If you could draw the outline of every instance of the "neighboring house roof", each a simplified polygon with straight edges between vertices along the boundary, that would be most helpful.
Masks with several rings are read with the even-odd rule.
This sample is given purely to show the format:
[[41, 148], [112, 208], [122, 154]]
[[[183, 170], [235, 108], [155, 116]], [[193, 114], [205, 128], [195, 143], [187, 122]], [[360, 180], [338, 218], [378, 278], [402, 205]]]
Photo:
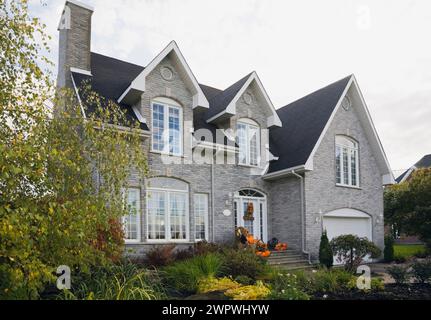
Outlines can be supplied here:
[[413, 166], [407, 170], [396, 179], [396, 182], [399, 183], [406, 181], [411, 175], [415, 170], [423, 168], [431, 168], [431, 154], [427, 154], [429, 155], [426, 155], [421, 159]]
[[278, 161], [271, 162], [268, 173], [271, 173], [289, 168], [294, 168], [306, 164], [323, 131], [347, 86], [352, 76], [349, 76], [345, 78], [312, 93], [284, 107], [280, 108], [277, 112], [284, 126], [270, 129], [270, 152], [279, 157]]
[[[127, 87], [131, 80], [135, 78], [144, 68], [140, 66], [102, 55], [95, 53], [91, 53], [91, 75], [84, 73], [82, 73], [75, 69], [72, 69], [72, 77], [78, 90], [83, 84], [88, 82], [92, 90], [93, 90], [106, 99], [116, 102], [117, 98]], [[136, 113], [131, 106], [124, 104], [118, 104], [124, 109], [126, 117], [129, 121], [140, 121], [141, 129], [148, 131], [149, 129], [147, 124], [141, 122], [138, 115]], [[87, 115], [91, 114], [94, 110], [93, 106], [85, 106], [85, 110]]]

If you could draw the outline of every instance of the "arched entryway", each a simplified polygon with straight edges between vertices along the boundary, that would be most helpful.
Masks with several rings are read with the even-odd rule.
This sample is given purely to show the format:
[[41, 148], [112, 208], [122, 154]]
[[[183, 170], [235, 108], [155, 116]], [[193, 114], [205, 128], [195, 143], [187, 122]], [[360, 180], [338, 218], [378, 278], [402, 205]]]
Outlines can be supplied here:
[[256, 238], [260, 239], [267, 243], [267, 199], [265, 195], [259, 191], [252, 189], [243, 189], [236, 193], [235, 194], [234, 205], [235, 227], [244, 227]]

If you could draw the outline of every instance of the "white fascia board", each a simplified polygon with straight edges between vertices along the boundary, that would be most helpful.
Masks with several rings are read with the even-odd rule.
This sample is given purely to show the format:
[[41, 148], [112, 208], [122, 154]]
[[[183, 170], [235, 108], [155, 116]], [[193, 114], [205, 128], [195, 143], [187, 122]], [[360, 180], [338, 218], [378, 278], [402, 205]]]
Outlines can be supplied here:
[[410, 177], [414, 170], [415, 171], [417, 168], [414, 166], [412, 166], [404, 176], [402, 180], [399, 182], [401, 183], [405, 181]]
[[289, 175], [293, 173], [293, 172], [297, 173], [301, 173], [307, 171], [311, 171], [308, 169], [303, 165], [299, 165], [301, 166], [297, 166], [285, 169], [278, 171], [272, 173], [266, 174], [262, 177], [264, 180], [270, 180], [284, 177]]
[[91, 71], [86, 70], [78, 68], [72, 67], [70, 67], [70, 71], [74, 73], [77, 73], [82, 74], [88, 76], [92, 76], [92, 75]]
[[372, 132], [371, 132], [374, 137], [377, 144], [380, 152], [385, 164], [387, 173], [384, 173], [391, 176], [390, 180], [392, 181], [391, 185], [395, 183], [395, 179], [391, 168], [382, 144], [375, 127], [368, 108], [362, 93], [360, 89], [356, 79], [354, 75], [351, 77], [353, 78], [353, 82], [361, 100], [363, 108], [364, 108], [367, 119], [368, 120], [371, 127]]
[[67, 0], [66, 3], [67, 6], [67, 3], [70, 3], [75, 5], [86, 9], [90, 11], [94, 12], [94, 7], [80, 1], [74, 0]]
[[132, 108], [137, 118], [140, 123], [146, 124], [146, 120], [142, 115], [138, 108], [135, 106], [132, 107]]
[[225, 111], [208, 120], [208, 122], [212, 121], [217, 118], [224, 113], [227, 113], [235, 115], [236, 113], [236, 103], [242, 96], [254, 80], [256, 82], [258, 87], [262, 94], [267, 105], [271, 110], [272, 114], [267, 120], [267, 126], [269, 127], [276, 126], [281, 127], [282, 123], [277, 113], [275, 108], [270, 99], [260, 79], [255, 71], [250, 75], [248, 80], [234, 98], [229, 104]]
[[320, 145], [330, 126], [342, 102], [350, 87], [353, 82], [353, 76], [352, 76], [347, 85], [331, 115], [324, 128], [309, 157], [306, 163], [306, 167], [311, 167], [315, 166], [313, 164], [314, 156], [320, 146]]
[[71, 78], [73, 87], [79, 103], [81, 110], [81, 112], [85, 120], [87, 118], [85, 112], [82, 101], [79, 94], [74, 78], [72, 73], [70, 74]]
[[159, 53], [146, 67], [132, 82], [128, 89], [120, 96], [118, 102], [121, 102], [129, 92], [133, 89], [138, 91], [145, 92], [146, 86], [146, 79], [149, 74], [161, 63], [164, 58], [172, 52], [174, 52], [186, 74], [189, 79], [194, 87], [195, 93], [193, 97], [193, 109], [199, 106], [209, 109], [209, 103], [205, 96], [196, 79], [175, 41], [171, 41], [168, 46]]

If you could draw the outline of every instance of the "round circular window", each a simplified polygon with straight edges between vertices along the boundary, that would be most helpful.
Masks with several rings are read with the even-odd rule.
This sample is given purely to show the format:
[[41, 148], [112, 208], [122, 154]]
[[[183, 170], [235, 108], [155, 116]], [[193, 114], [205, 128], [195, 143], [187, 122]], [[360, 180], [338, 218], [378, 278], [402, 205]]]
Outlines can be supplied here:
[[253, 99], [253, 97], [251, 93], [248, 92], [244, 94], [243, 98], [245, 103], [249, 105], [252, 103]]
[[163, 67], [162, 67], [160, 72], [163, 79], [169, 81], [173, 80], [174, 76], [174, 74], [171, 68], [165, 66]]
[[342, 102], [342, 106], [347, 112], [351, 107], [351, 102], [349, 97], [347, 96], [346, 95]]

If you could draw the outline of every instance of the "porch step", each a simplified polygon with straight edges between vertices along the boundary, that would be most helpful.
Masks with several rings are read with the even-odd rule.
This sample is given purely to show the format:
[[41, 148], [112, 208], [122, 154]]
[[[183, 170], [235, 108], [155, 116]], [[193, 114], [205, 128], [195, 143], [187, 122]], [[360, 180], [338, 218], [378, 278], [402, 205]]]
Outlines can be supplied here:
[[285, 251], [273, 251], [268, 259], [268, 264], [275, 267], [286, 270], [291, 270], [304, 269], [312, 267], [309, 263], [306, 256], [302, 254], [302, 253], [292, 249], [289, 249]]

